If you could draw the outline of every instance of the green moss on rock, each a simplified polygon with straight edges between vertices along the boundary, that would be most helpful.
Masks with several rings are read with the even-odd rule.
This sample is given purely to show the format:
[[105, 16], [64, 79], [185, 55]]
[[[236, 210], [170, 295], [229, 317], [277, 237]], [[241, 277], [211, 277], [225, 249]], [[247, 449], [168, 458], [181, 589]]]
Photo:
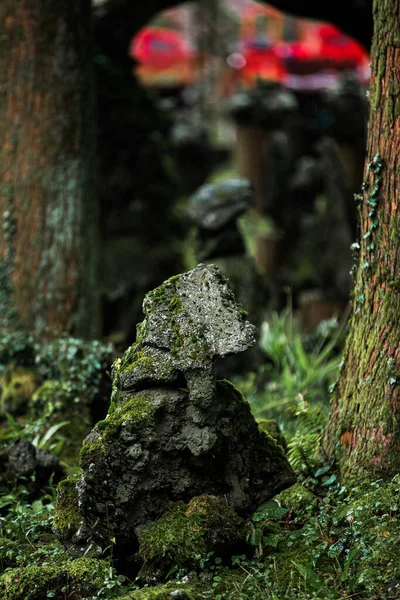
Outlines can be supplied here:
[[145, 562], [140, 573], [145, 579], [162, 578], [173, 566], [190, 569], [198, 567], [202, 559], [205, 559], [210, 552], [222, 557], [231, 555], [233, 551], [246, 547], [246, 539], [249, 532], [244, 520], [237, 515], [233, 508], [222, 499], [211, 496], [203, 495], [192, 499], [188, 504], [181, 502], [174, 503], [166, 513], [141, 535], [140, 540], [139, 556]]
[[176, 292], [175, 286], [179, 276], [173, 276], [157, 288], [149, 292], [146, 297], [143, 306], [146, 318], [137, 327], [137, 341], [126, 352], [123, 357], [118, 363], [115, 373], [118, 379], [120, 374], [130, 371], [134, 368], [141, 372], [142, 378], [151, 380], [156, 369], [159, 378], [169, 380], [175, 377], [175, 367], [166, 355], [162, 361], [143, 345], [148, 331], [148, 317], [155, 306], [168, 317], [168, 321], [165, 325], [166, 330], [169, 331], [169, 350], [170, 354], [177, 354], [185, 342], [184, 337], [180, 329], [178, 319], [179, 314], [182, 309], [182, 303]]
[[29, 402], [34, 394], [39, 384], [39, 376], [32, 368], [10, 365], [0, 377], [0, 417], [4, 417], [5, 412], [18, 416], [25, 413]]
[[188, 567], [194, 563], [197, 565], [202, 556], [206, 556], [206, 546], [202, 530], [197, 519], [189, 519], [186, 515], [187, 506], [183, 501], [174, 504], [160, 519], [150, 526], [148, 530], [144, 532], [140, 539], [139, 555], [144, 562], [141, 576], [150, 577], [155, 571], [159, 576], [161, 571], [164, 575], [174, 565]]
[[61, 540], [69, 537], [79, 529], [82, 520], [78, 508], [78, 497], [76, 484], [79, 478], [76, 476], [68, 478], [60, 482], [57, 488], [57, 503], [54, 521], [54, 528], [56, 531], [58, 536]]
[[[70, 562], [58, 565], [34, 566], [11, 569], [0, 577], [0, 597], [5, 600], [43, 600], [49, 597], [60, 598], [73, 598], [79, 600], [95, 594], [102, 587], [109, 572], [109, 566], [107, 562], [86, 558], [80, 558]], [[54, 592], [54, 596], [49, 596], [50, 592]]]
[[156, 408], [147, 395], [138, 393], [133, 396], [128, 400], [118, 405], [113, 404], [107, 418], [97, 423], [91, 434], [84, 441], [80, 453], [81, 466], [84, 468], [90, 462], [92, 457], [98, 452], [106, 452], [110, 444], [113, 444], [118, 437], [122, 427], [128, 426], [131, 428], [141, 430], [146, 427], [151, 427], [154, 423], [154, 416]]
[[307, 513], [310, 514], [311, 510], [317, 505], [317, 497], [309, 490], [299, 483], [296, 483], [276, 496], [275, 499], [283, 508], [288, 508], [290, 512], [300, 518], [304, 517]]
[[[202, 387], [204, 392], [207, 383], [215, 389], [214, 380], [210, 371], [214, 360], [219, 356], [223, 357], [244, 351], [254, 344], [254, 328], [244, 317], [244, 311], [236, 302], [227, 281], [215, 265], [199, 265], [195, 269], [170, 279], [146, 295], [143, 304], [145, 319], [138, 328], [136, 342], [114, 366], [114, 372], [117, 389], [127, 391], [139, 390], [154, 384], [177, 383], [184, 376], [193, 400], [199, 392], [193, 389], [194, 381], [200, 379], [205, 383]], [[201, 402], [206, 403], [204, 393]], [[115, 397], [118, 402], [118, 393]]]
[[200, 600], [204, 598], [204, 596], [201, 592], [196, 590], [195, 586], [191, 584], [182, 584], [178, 582], [170, 582], [166, 584], [153, 587], [142, 588], [142, 589], [132, 592], [127, 595], [120, 598], [120, 600], [173, 600], [174, 598], [177, 600]]
[[280, 429], [278, 422], [275, 420], [262, 419], [258, 419], [257, 422], [261, 430], [274, 439], [279, 446], [281, 446], [286, 455], [288, 448], [287, 443], [285, 438]]
[[[205, 597], [222, 597], [231, 600], [238, 598], [325, 598], [347, 597], [374, 598], [397, 597], [398, 583], [400, 579], [400, 548], [398, 542], [400, 535], [399, 515], [400, 511], [400, 476], [396, 476], [390, 483], [379, 480], [370, 485], [347, 490], [343, 487], [326, 489], [318, 504], [313, 496], [313, 510], [307, 511], [300, 527], [283, 526], [269, 521], [263, 532], [263, 559], [249, 560], [237, 556], [239, 569], [217, 568], [213, 571], [207, 570], [200, 573], [196, 588], [203, 590]], [[282, 503], [295, 511], [300, 497], [300, 505], [310, 492], [298, 484], [281, 494]], [[134, 593], [134, 598], [170, 598], [166, 591], [166, 596], [145, 596], [146, 589]], [[165, 590], [162, 585], [153, 590]]]
[[187, 390], [156, 387], [131, 394], [126, 393], [123, 401], [113, 406], [106, 419], [102, 420], [85, 439], [80, 456], [82, 478], [79, 487], [79, 510], [84, 521], [78, 532], [79, 539], [74, 535], [61, 539], [68, 548], [72, 543], [84, 552], [90, 539], [102, 549], [110, 547], [110, 536], [116, 539], [115, 555], [129, 545], [131, 555], [137, 552], [137, 536], [168, 509], [170, 502], [187, 501], [204, 491], [213, 496], [222, 497], [243, 516], [250, 516], [257, 506], [294, 482], [295, 478], [282, 449], [271, 437], [261, 432], [251, 413], [249, 404], [231, 383], [224, 381], [216, 383], [216, 403], [209, 412], [203, 411], [192, 404]]

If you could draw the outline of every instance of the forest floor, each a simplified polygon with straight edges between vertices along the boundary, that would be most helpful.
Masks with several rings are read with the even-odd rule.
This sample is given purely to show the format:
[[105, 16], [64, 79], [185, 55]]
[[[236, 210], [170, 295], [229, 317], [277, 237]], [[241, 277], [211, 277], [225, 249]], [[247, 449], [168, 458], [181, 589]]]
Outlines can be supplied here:
[[[70, 550], [64, 548], [52, 532], [56, 507], [56, 487], [51, 480], [36, 488], [33, 474], [10, 481], [4, 470], [0, 475], [0, 596], [3, 600], [41, 600], [52, 598], [63, 600], [124, 599], [212, 598], [216, 600], [272, 600], [357, 598], [361, 599], [400, 598], [400, 475], [391, 481], [343, 486], [334, 461], [320, 456], [318, 449], [329, 412], [329, 390], [334, 384], [340, 364], [344, 328], [334, 320], [323, 322], [315, 332], [306, 336], [299, 333], [291, 311], [275, 317], [264, 327], [260, 345], [266, 361], [259, 372], [236, 378], [235, 383], [250, 402], [255, 417], [262, 425], [274, 418], [284, 436], [275, 438], [287, 451], [289, 460], [297, 475], [297, 483], [257, 509], [247, 523], [247, 543], [243, 551], [232, 556], [200, 555], [185, 561], [178, 535], [162, 548], [170, 558], [179, 557], [164, 580], [145, 581], [131, 578], [117, 569], [112, 557], [112, 546], [106, 558], [89, 557], [75, 558]], [[0, 463], [4, 458], [4, 447], [21, 439], [30, 440], [36, 447], [58, 455], [68, 475], [80, 473], [76, 458], [64, 458], [69, 437], [64, 433], [68, 425], [59, 412], [59, 422], [43, 430], [43, 421], [24, 422], [7, 412], [0, 433]], [[93, 374], [103, 366], [77, 344], [64, 366], [80, 360], [95, 384], [100, 383]], [[103, 358], [109, 350], [103, 348]]]

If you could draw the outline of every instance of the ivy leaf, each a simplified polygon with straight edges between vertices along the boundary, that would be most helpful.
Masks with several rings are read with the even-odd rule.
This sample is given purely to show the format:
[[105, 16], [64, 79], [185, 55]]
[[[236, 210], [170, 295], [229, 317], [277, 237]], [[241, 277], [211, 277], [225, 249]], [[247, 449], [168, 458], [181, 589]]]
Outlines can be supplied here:
[[262, 520], [280, 520], [288, 511], [289, 513], [289, 509], [282, 507], [274, 500], [269, 500], [258, 507], [252, 518], [253, 522], [258, 522]]
[[323, 465], [325, 466], [321, 467], [316, 471], [314, 476], [317, 478], [323, 476], [321, 475], [325, 475], [331, 468], [331, 465]]
[[320, 485], [325, 486], [329, 486], [336, 482], [337, 480], [336, 475], [333, 474], [325, 481]]

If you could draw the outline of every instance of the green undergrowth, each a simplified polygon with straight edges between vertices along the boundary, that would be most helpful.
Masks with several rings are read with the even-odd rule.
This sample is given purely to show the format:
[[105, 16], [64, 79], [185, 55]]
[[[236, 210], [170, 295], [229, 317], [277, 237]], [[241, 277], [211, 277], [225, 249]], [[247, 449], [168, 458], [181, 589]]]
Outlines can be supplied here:
[[255, 418], [278, 418], [285, 430], [290, 434], [297, 429], [295, 419], [291, 419], [291, 408], [301, 397], [312, 407], [320, 407], [326, 415], [329, 411], [329, 395], [337, 377], [341, 359], [341, 352], [344, 339], [343, 328], [336, 319], [322, 322], [314, 332], [305, 335], [300, 332], [298, 322], [291, 311], [286, 311], [279, 315], [274, 313], [268, 323], [264, 323], [260, 343], [260, 347], [266, 359], [264, 365], [253, 381], [253, 387], [248, 390]]
[[251, 560], [243, 556], [235, 558], [243, 577], [235, 583], [232, 591], [223, 581], [231, 576], [224, 569], [213, 582], [219, 582], [214, 597], [219, 599], [276, 598], [363, 598], [367, 599], [399, 597], [400, 551], [398, 544], [400, 529], [398, 521], [400, 506], [399, 495], [400, 477], [396, 476], [391, 482], [376, 481], [367, 487], [348, 489], [340, 485], [332, 472], [319, 468], [314, 479], [306, 480], [303, 491], [299, 485], [277, 497], [277, 507], [267, 506], [263, 515], [261, 511], [252, 518], [259, 533], [258, 558]]
[[113, 346], [103, 344], [98, 341], [89, 341], [63, 336], [51, 342], [44, 343], [29, 336], [16, 333], [1, 333], [0, 338], [0, 444], [10, 443], [21, 438], [33, 442], [36, 447], [50, 451], [70, 464], [76, 463], [82, 440], [89, 432], [95, 423], [107, 413], [111, 388], [110, 370], [114, 354]]
[[[22, 479], [0, 496], [0, 598], [7, 600], [39, 600], [50, 598], [69, 600], [118, 599], [122, 600], [201, 599], [226, 600], [320, 600], [349, 599], [372, 600], [400, 598], [400, 475], [387, 482], [380, 480], [361, 487], [341, 485], [335, 463], [318, 455], [318, 447], [326, 422], [329, 405], [329, 388], [334, 382], [340, 362], [342, 328], [332, 321], [322, 324], [316, 332], [306, 337], [297, 332], [289, 313], [272, 320], [262, 342], [267, 364], [262, 372], [239, 382], [262, 428], [270, 433], [287, 453], [298, 480], [296, 484], [260, 506], [251, 517], [243, 520], [244, 543], [226, 553], [215, 542], [215, 533], [221, 524], [211, 526], [208, 531], [212, 543], [206, 543], [203, 513], [189, 514], [187, 506], [180, 502], [169, 510], [152, 529], [142, 535], [142, 545], [136, 557], [138, 578], [131, 580], [117, 562], [113, 562], [113, 539], [107, 558], [87, 557], [75, 559], [79, 549], [63, 547], [54, 534], [54, 525], [60, 532], [80, 525], [73, 507], [78, 500], [75, 485], [80, 472], [76, 466], [68, 469], [69, 478], [60, 484], [61, 498], [65, 505], [64, 521], [55, 522], [55, 490], [51, 480], [38, 498], [33, 501], [27, 490], [29, 482]], [[16, 418], [9, 415], [4, 440], [13, 441], [31, 435], [37, 446], [58, 453], [58, 430], [49, 428], [43, 434], [30, 423], [23, 427]], [[122, 423], [119, 408], [115, 406], [109, 418], [117, 434]], [[153, 415], [143, 404], [143, 426]], [[104, 421], [97, 424], [97, 442], [104, 434]], [[84, 460], [90, 460], [89, 444], [85, 444], [82, 455]], [[26, 361], [25, 349], [21, 341], [20, 353]], [[101, 449], [93, 445], [91, 452]]]
[[117, 573], [109, 560], [100, 560], [82, 557], [74, 560], [53, 533], [55, 510], [55, 489], [50, 485], [48, 494], [44, 494], [40, 499], [30, 502], [24, 487], [21, 486], [0, 498], [0, 598], [6, 600], [43, 600], [47, 598], [82, 600], [97, 598], [110, 599], [115, 597], [126, 583], [125, 578]]
[[[400, 592], [396, 587], [400, 576], [400, 475], [387, 483], [380, 480], [363, 487], [349, 489], [339, 483], [333, 465], [322, 463], [310, 477], [300, 476], [301, 481], [261, 506], [247, 522], [247, 553], [222, 559], [217, 552], [204, 552], [200, 536], [189, 567], [186, 562], [184, 533], [170, 547], [177, 550], [168, 556], [168, 568], [155, 588], [142, 583], [130, 581], [112, 567], [110, 560], [84, 559], [83, 570], [76, 570], [77, 563], [53, 536], [54, 500], [50, 494], [30, 504], [21, 490], [0, 500], [0, 589], [5, 599], [66, 598], [78, 589], [88, 591], [72, 598], [170, 598], [170, 592], [179, 589], [190, 598], [212, 598], [216, 600], [307, 599], [357, 598], [361, 599], [396, 598]], [[41, 596], [29, 596], [29, 577], [33, 577]], [[144, 561], [154, 552], [147, 538], [143, 551]]]
[[330, 410], [330, 395], [334, 388], [340, 366], [345, 330], [345, 324], [333, 319], [323, 322], [312, 332], [305, 335], [300, 332], [299, 325], [292, 311], [287, 310], [279, 315], [274, 313], [268, 323], [264, 323], [260, 343], [260, 347], [265, 357], [265, 362], [258, 372], [235, 379], [235, 384], [244, 394], [250, 403], [253, 414], [262, 428], [265, 423], [275, 419], [286, 440], [289, 459], [295, 471], [310, 474], [315, 467], [318, 448], [325, 428]]

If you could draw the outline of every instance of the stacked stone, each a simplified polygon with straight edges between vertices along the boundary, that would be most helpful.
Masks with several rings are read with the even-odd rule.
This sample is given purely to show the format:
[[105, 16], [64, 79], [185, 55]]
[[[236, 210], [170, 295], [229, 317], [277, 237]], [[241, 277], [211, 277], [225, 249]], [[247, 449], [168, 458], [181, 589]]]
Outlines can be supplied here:
[[225, 278], [215, 265], [198, 265], [194, 270], [169, 280], [146, 296], [143, 305], [145, 319], [138, 327], [137, 341], [114, 366], [113, 375], [114, 390], [110, 409], [106, 419], [98, 423], [84, 442], [81, 453], [82, 476], [60, 484], [55, 529], [62, 542], [76, 555], [105, 551], [113, 537], [113, 555], [122, 560], [138, 551], [141, 536], [168, 510], [171, 502], [187, 502], [204, 494], [224, 500], [242, 517], [250, 515], [258, 505], [293, 483], [294, 476], [281, 447], [258, 427], [243, 396], [228, 381], [216, 381], [213, 369], [214, 360], [247, 350], [254, 342], [254, 327], [246, 320], [245, 313], [237, 304]]

